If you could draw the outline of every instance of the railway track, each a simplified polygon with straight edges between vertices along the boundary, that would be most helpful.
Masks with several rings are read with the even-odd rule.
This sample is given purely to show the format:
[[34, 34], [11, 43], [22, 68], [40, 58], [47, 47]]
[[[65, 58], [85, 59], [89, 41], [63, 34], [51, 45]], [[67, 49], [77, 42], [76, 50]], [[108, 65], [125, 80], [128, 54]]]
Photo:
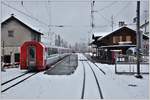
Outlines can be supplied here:
[[105, 75], [106, 73], [99, 67], [97, 66], [99, 65], [95, 64], [96, 63], [92, 60], [94, 59], [89, 58], [86, 54], [82, 54], [86, 57], [87, 57], [88, 60], [92, 62], [95, 66], [96, 67]]
[[98, 90], [100, 99], [104, 99], [101, 89], [99, 84], [98, 79], [95, 72], [90, 64], [87, 60], [79, 60], [82, 62], [83, 68], [83, 82], [82, 86], [83, 84], [82, 89], [81, 99], [84, 99], [85, 90], [85, 86], [86, 82], [85, 83], [86, 77], [86, 71], [85, 64], [83, 63], [87, 63], [90, 68], [91, 69], [95, 79], [97, 87], [98, 87]]
[[95, 78], [97, 86], [98, 86], [99, 94], [101, 99], [103, 99], [103, 97], [101, 89], [96, 75], [92, 67], [89, 63], [90, 62], [86, 61], [89, 66], [91, 69]]
[[6, 81], [6, 82], [1, 83], [1, 87], [2, 86], [14, 80], [18, 79], [18, 78], [23, 76], [29, 73], [28, 72], [28, 71], [18, 76]]
[[1, 84], [3, 84], [1, 88], [2, 88], [1, 93], [2, 93], [10, 89], [23, 82], [33, 76], [37, 74], [38, 73], [40, 72], [36, 72], [36, 73], [29, 74], [29, 73], [22, 74], [22, 76], [20, 75], [19, 77], [15, 78], [12, 79], [4, 83]]
[[83, 77], [83, 85], [82, 92], [81, 99], [84, 99], [84, 95], [85, 87], [85, 79], [86, 75], [85, 70], [85, 66], [82, 60], [83, 70], [84, 71], [83, 74], [84, 72]]
[[[30, 74], [28, 71], [22, 74], [7, 81], [2, 83], [1, 84], [2, 89], [1, 92], [2, 93], [8, 90], [21, 83], [33, 76], [37, 74], [38, 73], [40, 72], [37, 72]], [[61, 63], [64, 59], [65, 58], [69, 56], [71, 55], [69, 55], [62, 58], [62, 59], [52, 65], [51, 66], [48, 70], [52, 70], [55, 66], [56, 67], [57, 64]]]

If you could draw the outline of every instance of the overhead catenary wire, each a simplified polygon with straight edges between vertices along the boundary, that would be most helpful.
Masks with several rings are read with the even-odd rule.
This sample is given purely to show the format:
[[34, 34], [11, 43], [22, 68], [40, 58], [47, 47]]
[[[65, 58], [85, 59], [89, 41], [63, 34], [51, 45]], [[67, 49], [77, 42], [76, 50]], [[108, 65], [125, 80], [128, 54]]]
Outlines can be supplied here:
[[128, 7], [131, 2], [127, 2], [127, 4], [126, 5], [122, 7], [123, 8], [119, 10], [114, 16], [115, 17], [117, 17], [119, 13], [119, 16], [121, 12], [122, 14], [127, 7]]
[[118, 1], [117, 2], [113, 2], [106, 6], [98, 10], [98, 11], [102, 11], [111, 7], [117, 3]]
[[[2, 4], [20, 13], [38, 22], [46, 26], [47, 27], [60, 27], [58, 28], [67, 27], [91, 27], [88, 25], [61, 25], [63, 24], [57, 25], [51, 25], [47, 24], [44, 22], [35, 17], [28, 14], [20, 10], [19, 10], [12, 6], [2, 1]], [[105, 27], [103, 26], [96, 26], [99, 27]]]
[[[25, 13], [31, 14], [29, 15], [35, 18], [36, 18], [31, 11], [29, 11], [25, 5], [27, 5], [23, 3], [25, 2], [21, 1], [21, 4], [22, 8], [27, 12]], [[42, 21], [38, 22], [41, 23], [41, 22]], [[39, 19], [38, 18], [38, 20], [39, 20]], [[36, 19], [36, 21], [37, 21], [37, 20]], [[44, 26], [45, 26], [45, 25], [44, 24]]]
[[96, 13], [102, 17], [100, 18], [102, 18], [106, 21], [110, 23], [111, 21], [104, 16], [104, 15], [99, 12]]
[[[85, 25], [81, 26], [69, 25], [51, 25], [47, 24], [44, 22], [35, 17], [28, 14], [22, 11], [17, 9], [12, 6], [9, 6], [11, 5], [4, 3], [2, 0], [2, 4], [3, 4], [8, 7], [12, 9], [17, 11], [18, 12], [19, 12], [24, 15], [31, 18], [31, 19], [35, 19], [33, 20], [40, 22], [38, 23], [43, 24], [48, 27], [60, 27], [58, 28], [67, 27], [89, 27], [87, 26], [83, 26]], [[110, 20], [105, 17], [105, 16], [100, 13], [101, 12], [95, 11], [98, 12], [99, 15], [108, 22], [112, 22]], [[123, 10], [127, 5], [128, 7], [129, 2], [119, 11], [119, 12]], [[105, 25], [101, 26], [96, 26], [100, 28], [101, 27], [107, 26]], [[23, 1], [24, 2], [23, 0], [19, 0], [19, 2]], [[47, 1], [52, 2], [51, 0], [47, 0]], [[116, 13], [114, 16], [117, 15]], [[9, 0], [5, 0], [7, 1]], [[27, 0], [29, 1], [31, 0]], [[15, 0], [13, 0], [13, 1], [14, 1]], [[18, 1], [17, 0], [17, 2], [18, 2]], [[25, 2], [26, 2], [26, 1], [25, 0]], [[114, 2], [110, 1], [113, 2], [111, 4]], [[117, 2], [118, 2], [118, 1], [117, 0]]]
[[[24, 3], [25, 2], [89, 2], [90, 4], [91, 0], [24, 0]], [[137, 2], [137, 0], [93, 0], [96, 2], [119, 2], [117, 1], [122, 2]], [[6, 0], [4, 1], [13, 2], [18, 2], [23, 1], [23, 0]], [[142, 2], [148, 2], [148, 0], [139, 0]]]
[[1, 3], [6, 6], [24, 15], [42, 24], [46, 26], [47, 26], [49, 25], [44, 22], [40, 20], [39, 19], [32, 16], [28, 14], [27, 14], [24, 12], [15, 8], [16, 7], [10, 6], [10, 5], [5, 3], [2, 1]]

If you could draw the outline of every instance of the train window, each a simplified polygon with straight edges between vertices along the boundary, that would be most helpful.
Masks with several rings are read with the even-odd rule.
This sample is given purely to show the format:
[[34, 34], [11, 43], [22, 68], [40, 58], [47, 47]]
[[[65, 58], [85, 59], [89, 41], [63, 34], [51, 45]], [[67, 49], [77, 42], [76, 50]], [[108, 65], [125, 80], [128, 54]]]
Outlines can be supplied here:
[[53, 56], [53, 55], [58, 53], [58, 48], [48, 48], [47, 54], [47, 58]]
[[51, 54], [56, 54], [57, 52], [57, 48], [52, 48], [51, 50]]
[[35, 59], [35, 48], [34, 47], [30, 47], [29, 50], [29, 56], [31, 61]]
[[51, 55], [51, 48], [48, 48], [48, 55]]

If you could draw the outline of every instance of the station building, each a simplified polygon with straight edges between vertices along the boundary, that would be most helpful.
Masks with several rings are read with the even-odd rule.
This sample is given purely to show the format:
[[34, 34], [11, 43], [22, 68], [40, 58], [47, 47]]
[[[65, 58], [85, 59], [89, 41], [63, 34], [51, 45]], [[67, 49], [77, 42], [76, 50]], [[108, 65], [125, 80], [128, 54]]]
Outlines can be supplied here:
[[[127, 50], [130, 48], [135, 48], [136, 46], [136, 31], [126, 26], [123, 26], [111, 32], [105, 33], [103, 33], [105, 34], [101, 33], [102, 34], [104, 35], [97, 37], [99, 38], [93, 36], [93, 40], [91, 44], [91, 45], [93, 48], [94, 53], [96, 58], [97, 58], [101, 61], [105, 63], [114, 63], [114, 61], [112, 59], [113, 55], [114, 56], [113, 52], [118, 52], [119, 54], [126, 55]], [[146, 43], [149, 41], [149, 37], [148, 36], [143, 34], [142, 37], [142, 46], [143, 54], [147, 55], [148, 51], [149, 51], [149, 47]], [[146, 45], [148, 46], [145, 46]]]
[[30, 27], [26, 24], [17, 18], [12, 14], [10, 17], [1, 23], [1, 52], [2, 50], [1, 54], [2, 62], [9, 64], [11, 64], [18, 63], [20, 58], [20, 46], [26, 41], [34, 40], [37, 41], [41, 41], [41, 35], [43, 35], [42, 33], [37, 31]]

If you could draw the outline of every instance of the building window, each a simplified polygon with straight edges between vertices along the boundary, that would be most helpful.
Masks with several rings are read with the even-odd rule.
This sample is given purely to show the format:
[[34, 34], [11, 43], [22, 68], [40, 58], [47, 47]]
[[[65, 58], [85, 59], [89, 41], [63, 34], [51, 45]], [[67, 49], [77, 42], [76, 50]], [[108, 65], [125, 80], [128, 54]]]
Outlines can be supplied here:
[[40, 43], [40, 35], [38, 35], [38, 40]]
[[33, 40], [37, 40], [36, 37], [36, 35], [32, 33], [31, 35], [32, 39]]
[[122, 41], [122, 36], [113, 36], [113, 43], [115, 44]]
[[15, 53], [14, 56], [15, 62], [19, 62], [20, 60], [20, 54], [19, 53]]
[[14, 37], [14, 31], [13, 30], [9, 30], [8, 33], [8, 37]]
[[120, 39], [119, 42], [123, 41], [122, 40], [122, 36], [119, 36]]
[[11, 55], [4, 55], [4, 63], [11, 63]]
[[116, 38], [117, 37], [113, 36], [113, 43], [116, 43]]
[[131, 36], [126, 36], [126, 41], [131, 41]]

